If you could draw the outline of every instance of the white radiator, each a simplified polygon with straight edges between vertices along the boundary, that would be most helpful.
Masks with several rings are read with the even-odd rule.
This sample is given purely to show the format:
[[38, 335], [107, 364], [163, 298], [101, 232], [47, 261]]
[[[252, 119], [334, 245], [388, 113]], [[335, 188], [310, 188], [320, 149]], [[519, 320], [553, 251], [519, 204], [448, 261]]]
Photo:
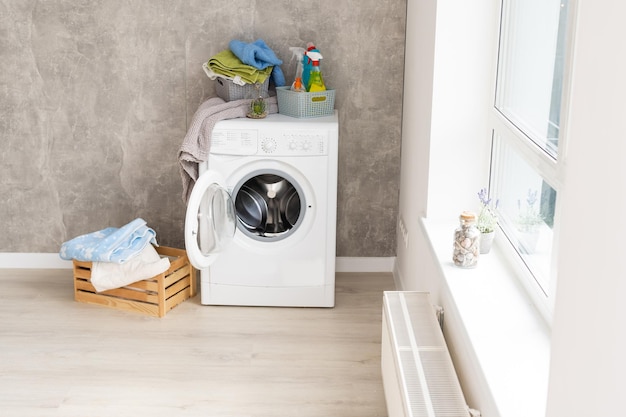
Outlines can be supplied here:
[[454, 368], [434, 309], [430, 301], [429, 294], [420, 292], [389, 291], [384, 293], [381, 362], [384, 390], [389, 417], [468, 417], [470, 414]]

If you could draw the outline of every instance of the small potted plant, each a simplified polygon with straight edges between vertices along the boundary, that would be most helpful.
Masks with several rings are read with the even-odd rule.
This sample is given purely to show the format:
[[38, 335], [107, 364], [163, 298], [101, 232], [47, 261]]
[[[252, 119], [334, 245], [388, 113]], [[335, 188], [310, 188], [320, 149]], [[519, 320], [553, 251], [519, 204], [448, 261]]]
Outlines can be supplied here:
[[481, 233], [480, 253], [483, 254], [489, 253], [495, 235], [495, 231], [498, 223], [498, 218], [496, 212], [498, 204], [498, 200], [496, 200], [495, 204], [492, 204], [492, 200], [489, 196], [486, 188], [482, 188], [478, 194], [479, 199], [481, 203], [481, 207], [477, 221], [477, 227]]
[[534, 253], [539, 236], [540, 226], [544, 223], [544, 219], [539, 210], [535, 207], [538, 191], [529, 189], [526, 197], [525, 204], [518, 200], [518, 215], [515, 223], [519, 233], [520, 242], [520, 250], [528, 254]]
[[529, 189], [526, 198], [526, 203], [524, 206], [519, 199], [518, 202], [518, 217], [516, 222], [518, 230], [525, 232], [536, 232], [541, 224], [545, 222], [538, 209], [534, 206], [537, 201], [538, 190], [533, 191]]
[[267, 108], [267, 104], [265, 100], [261, 91], [261, 84], [257, 83], [254, 86], [254, 91], [252, 99], [251, 97], [250, 107], [246, 117], [258, 119], [264, 118], [268, 115]]

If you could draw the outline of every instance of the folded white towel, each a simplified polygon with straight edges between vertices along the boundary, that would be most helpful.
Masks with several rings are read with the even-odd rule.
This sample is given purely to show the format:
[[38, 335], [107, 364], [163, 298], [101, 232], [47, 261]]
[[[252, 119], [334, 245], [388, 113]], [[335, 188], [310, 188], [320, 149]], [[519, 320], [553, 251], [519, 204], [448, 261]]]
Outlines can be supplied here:
[[99, 292], [121, 287], [126, 286], [135, 282], [153, 277], [167, 271], [170, 266], [169, 257], [161, 258], [152, 245], [148, 244], [137, 256], [122, 264], [107, 262], [92, 262], [91, 282], [95, 289]]

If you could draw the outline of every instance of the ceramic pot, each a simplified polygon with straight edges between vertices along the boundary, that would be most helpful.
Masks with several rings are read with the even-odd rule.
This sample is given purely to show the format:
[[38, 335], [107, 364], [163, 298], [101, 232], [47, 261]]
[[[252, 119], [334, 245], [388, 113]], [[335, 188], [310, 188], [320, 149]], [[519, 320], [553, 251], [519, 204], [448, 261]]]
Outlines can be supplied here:
[[495, 235], [495, 231], [491, 232], [481, 232], [480, 245], [480, 254], [486, 254], [490, 252]]

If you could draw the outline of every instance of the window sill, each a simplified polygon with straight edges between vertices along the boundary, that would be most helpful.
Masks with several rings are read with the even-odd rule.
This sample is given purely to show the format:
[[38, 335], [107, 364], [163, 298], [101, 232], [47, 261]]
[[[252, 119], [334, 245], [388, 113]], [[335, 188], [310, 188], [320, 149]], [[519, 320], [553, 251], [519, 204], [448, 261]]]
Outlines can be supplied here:
[[[458, 322], [462, 330], [453, 337], [464, 346], [459, 347], [473, 354], [468, 358], [476, 364], [461, 364], [461, 368], [479, 369], [483, 376], [467, 375], [463, 379], [485, 380], [487, 387], [483, 389], [488, 392], [501, 416], [514, 417], [538, 416], [545, 415], [549, 371], [550, 349], [550, 330], [527, 296], [522, 286], [516, 278], [514, 269], [507, 261], [497, 243], [504, 238], [498, 235], [490, 253], [480, 257], [476, 268], [464, 269], [454, 266], [452, 259], [452, 246], [453, 232], [457, 225], [448, 221], [421, 219], [422, 225], [436, 260], [440, 266], [443, 278], [443, 291], [448, 291], [452, 309], [446, 307], [446, 320]], [[472, 390], [483, 390], [480, 386]]]

